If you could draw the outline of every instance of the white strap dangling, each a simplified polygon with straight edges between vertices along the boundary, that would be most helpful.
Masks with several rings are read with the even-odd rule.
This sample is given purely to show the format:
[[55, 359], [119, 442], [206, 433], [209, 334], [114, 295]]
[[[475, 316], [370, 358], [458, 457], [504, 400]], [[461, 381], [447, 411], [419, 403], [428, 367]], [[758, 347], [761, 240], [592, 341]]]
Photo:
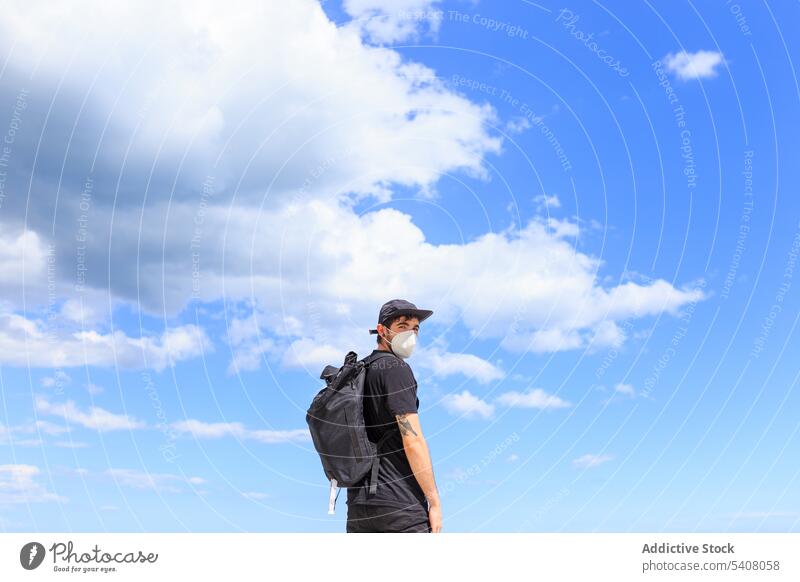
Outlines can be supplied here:
[[330, 484], [329, 503], [328, 514], [335, 515], [335, 504], [337, 493], [337, 479], [331, 479]]

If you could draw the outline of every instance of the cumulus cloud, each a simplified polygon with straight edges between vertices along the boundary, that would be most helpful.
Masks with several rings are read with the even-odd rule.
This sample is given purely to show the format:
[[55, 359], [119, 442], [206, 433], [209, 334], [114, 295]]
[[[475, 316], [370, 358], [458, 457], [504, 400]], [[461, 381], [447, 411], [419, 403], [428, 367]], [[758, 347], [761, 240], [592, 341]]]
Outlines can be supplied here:
[[370, 42], [389, 44], [416, 38], [423, 32], [436, 33], [442, 21], [443, 11], [439, 8], [440, 0], [343, 0], [343, 8], [353, 19], [349, 26], [356, 28]]
[[603, 385], [597, 387], [597, 389], [603, 392], [610, 392], [609, 396], [601, 401], [605, 404], [621, 400], [628, 400], [643, 396], [641, 395], [632, 384], [619, 382], [610, 389]]
[[86, 410], [81, 410], [72, 400], [68, 400], [64, 403], [53, 404], [43, 397], [37, 397], [35, 401], [36, 410], [41, 413], [60, 417], [70, 424], [76, 424], [85, 428], [102, 432], [118, 430], [130, 430], [146, 428], [146, 424], [127, 415], [113, 413], [96, 406], [91, 406]]
[[602, 454], [586, 454], [578, 458], [577, 458], [572, 461], [573, 466], [580, 468], [592, 468], [608, 462], [614, 458], [612, 455]]
[[[447, 89], [433, 70], [384, 47], [369, 46], [354, 27], [335, 27], [316, 2], [167, 2], [115, 3], [81, 0], [76, 4], [28, 3], [0, 23], [0, 44], [10, 57], [0, 88], [4, 99], [14, 100], [21, 82], [34, 72], [13, 160], [19, 181], [6, 185], [27, 192], [41, 126], [49, 119], [30, 193], [38, 203], [28, 210], [22, 197], [5, 199], [1, 230], [12, 248], [3, 259], [13, 265], [29, 255], [42, 290], [47, 273], [54, 275], [58, 296], [64, 299], [58, 316], [73, 322], [85, 317], [73, 291], [79, 249], [86, 265], [84, 293], [107, 292], [110, 307], [127, 300], [146, 313], [177, 315], [190, 302], [247, 302], [253, 313], [234, 313], [229, 341], [233, 350], [229, 371], [257, 369], [265, 359], [291, 367], [317, 366], [341, 357], [349, 349], [367, 350], [377, 308], [390, 296], [407, 296], [436, 310], [432, 323], [461, 320], [470, 333], [512, 351], [542, 353], [622, 343], [625, 337], [616, 320], [675, 312], [704, 294], [663, 281], [603, 287], [596, 278], [603, 261], [574, 249], [579, 228], [568, 220], [531, 220], [521, 227], [486, 233], [463, 242], [433, 244], [408, 214], [388, 208], [359, 214], [353, 204], [367, 196], [386, 202], [397, 185], [424, 191], [450, 171], [486, 178], [485, 157], [501, 152], [502, 142], [488, 127], [497, 121], [496, 111]], [[162, 369], [172, 362], [198, 357], [209, 343], [200, 327], [180, 326], [155, 337], [134, 338], [97, 329], [68, 332], [49, 342], [40, 319], [8, 312], [0, 321], [0, 363], [23, 366], [115, 365]], [[450, 374], [458, 361], [478, 382], [489, 382], [500, 373], [491, 363], [457, 353], [429, 359], [433, 373]], [[428, 1], [392, 3], [352, 0], [347, 9], [357, 21], [436, 5]], [[87, 220], [86, 250], [77, 248], [75, 232]], [[51, 85], [63, 77], [58, 100], [50, 106]], [[69, 142], [69, 164], [62, 163]], [[403, 38], [405, 31], [382, 36]]]
[[476, 418], [489, 419], [493, 416], [498, 406], [503, 406], [511, 408], [558, 409], [572, 407], [571, 403], [541, 389], [537, 388], [526, 392], [509, 391], [500, 394], [491, 401], [472, 394], [469, 390], [464, 390], [460, 393], [446, 395], [442, 400], [443, 405], [450, 413], [468, 418]]
[[665, 56], [663, 61], [667, 70], [682, 80], [707, 78], [717, 76], [716, 67], [723, 62], [723, 56], [720, 52], [702, 50], [692, 53], [683, 50], [676, 53], [671, 53]]
[[45, 441], [39, 438], [21, 438], [14, 433], [23, 432], [14, 427], [0, 425], [0, 446], [21, 447], [39, 447], [43, 445]]
[[80, 443], [73, 443], [70, 441], [50, 441], [40, 438], [43, 436], [60, 436], [70, 431], [68, 426], [53, 423], [43, 420], [37, 420], [13, 425], [6, 425], [0, 424], [0, 446], [23, 447], [39, 447], [51, 442], [56, 446], [65, 447], [70, 446], [75, 448], [86, 445]]
[[30, 428], [25, 429], [31, 432], [36, 430], [49, 435], [61, 435], [69, 432], [70, 428], [65, 425], [53, 423], [42, 419], [36, 421], [30, 425], [26, 425]]
[[621, 383], [617, 383], [614, 388], [614, 392], [620, 394], [631, 397], [633, 397], [637, 394], [634, 388], [631, 384]]
[[505, 124], [505, 131], [510, 134], [518, 134], [523, 132], [530, 128], [531, 124], [528, 118], [524, 116], [519, 116], [509, 119]]
[[414, 359], [414, 364], [431, 372], [433, 376], [443, 378], [454, 375], [461, 375], [468, 379], [477, 381], [483, 385], [505, 377], [505, 373], [491, 362], [472, 354], [464, 353], [449, 352], [434, 346], [428, 349], [419, 350], [419, 355]]
[[512, 391], [501, 394], [496, 401], [500, 404], [517, 408], [556, 409], [570, 407], [571, 403], [562, 399], [555, 395], [550, 394], [539, 388], [522, 393], [517, 391]]
[[68, 502], [67, 498], [49, 491], [37, 480], [41, 472], [37, 466], [25, 464], [5, 464], [0, 466], [0, 504], [22, 504], [52, 501], [63, 503]]
[[[355, 346], [367, 351], [371, 337], [365, 331], [373, 326], [379, 306], [390, 296], [407, 297], [434, 310], [434, 316], [422, 324], [421, 339], [438, 326], [460, 319], [472, 334], [483, 339], [496, 339], [510, 351], [543, 353], [589, 347], [618, 346], [627, 337], [616, 321], [663, 313], [678, 314], [681, 307], [706, 296], [700, 288], [677, 288], [661, 278], [645, 285], [630, 281], [604, 288], [596, 277], [603, 261], [576, 251], [571, 239], [578, 232], [572, 223], [533, 218], [520, 229], [485, 234], [460, 244], [432, 244], [408, 214], [388, 208], [360, 215], [340, 203], [315, 201], [260, 216], [256, 227], [251, 214], [232, 212], [225, 222], [238, 231], [259, 232], [257, 247], [266, 250], [257, 256], [243, 256], [243, 248], [232, 245], [226, 253], [225, 289], [231, 294], [256, 294], [255, 311], [232, 319], [234, 356], [257, 367], [261, 355], [287, 365], [303, 367], [333, 362]], [[492, 365], [458, 354], [437, 359], [434, 351], [424, 357], [421, 350], [419, 364], [446, 373], [460, 358], [480, 381], [490, 381], [501, 374]], [[206, 284], [221, 287], [221, 276], [209, 274]], [[279, 273], [281, 277], [252, 275], [250, 270]], [[399, 250], [392, 240], [405, 241]], [[386, 265], [393, 265], [388, 277]]]
[[466, 418], [473, 418], [477, 417], [487, 419], [493, 415], [495, 410], [494, 405], [488, 403], [466, 390], [460, 393], [447, 395], [442, 401], [445, 408], [450, 412]]
[[549, 209], [557, 209], [561, 207], [561, 202], [557, 195], [552, 195], [540, 194], [533, 198], [534, 202], [538, 210]]
[[104, 471], [104, 475], [111, 478], [120, 485], [132, 488], [160, 492], [165, 492], [178, 493], [185, 490], [180, 485], [189, 484], [201, 484], [206, 483], [205, 479], [198, 477], [185, 477], [180, 475], [165, 473], [157, 473], [132, 469], [116, 468], [111, 468]]
[[[485, 177], [484, 155], [500, 151], [501, 141], [487, 129], [497, 116], [491, 106], [475, 103], [447, 89], [432, 69], [404, 59], [396, 51], [364, 44], [354, 29], [336, 27], [314, 0], [286, 2], [235, 1], [224, 6], [210, 0], [110, 4], [97, 0], [80, 0], [70, 8], [34, 1], [12, 10], [0, 25], [0, 44], [9, 58], [0, 93], [7, 102], [14, 102], [21, 82], [30, 88], [12, 160], [16, 168], [6, 187], [27, 192], [40, 128], [47, 118], [47, 139], [42, 141], [31, 192], [38, 204], [28, 209], [22, 197], [5, 199], [3, 218], [6, 229], [21, 233], [23, 222], [32, 233], [12, 240], [4, 259], [15, 263], [26, 251], [42, 273], [42, 249], [55, 248], [55, 271], [60, 280], [75, 284], [78, 253], [75, 232], [85, 224], [85, 290], [110, 288], [115, 298], [139, 302], [150, 313], [179, 312], [192, 292], [190, 241], [195, 234], [202, 244], [202, 267], [215, 269], [210, 227], [202, 224], [204, 207], [223, 218], [228, 207], [243, 212], [281, 207], [296, 201], [373, 195], [388, 200], [390, 184], [427, 189], [444, 173], [458, 171]], [[356, 14], [376, 7], [367, 3], [353, 3]], [[248, 231], [239, 231], [237, 244], [247, 248]], [[77, 318], [74, 301], [66, 306], [64, 314]], [[59, 83], [58, 99], [51, 104], [51, 85]], [[165, 207], [168, 200], [175, 204], [173, 213]], [[89, 92], [84, 80], [93, 79]], [[69, 145], [67, 165], [63, 151]], [[138, 269], [129, 263], [136, 256]]]
[[27, 230], [14, 233], [0, 227], [0, 271], [6, 274], [14, 274], [18, 276], [4, 276], [0, 281], [0, 297], [4, 303], [21, 304], [23, 290], [30, 301], [46, 301], [45, 289], [47, 284], [47, 273], [48, 265], [54, 255], [52, 249], [47, 248], [40, 236], [35, 231]]
[[243, 492], [242, 495], [244, 497], [251, 500], [260, 501], [272, 497], [268, 493], [251, 491], [249, 492]]
[[42, 378], [41, 382], [42, 386], [48, 388], [57, 387], [61, 387], [71, 383], [71, 379], [69, 375], [62, 370], [56, 370], [52, 376], [47, 376]]
[[310, 434], [307, 429], [278, 430], [260, 429], [249, 429], [239, 422], [225, 422], [209, 423], [194, 419], [189, 419], [172, 423], [171, 427], [178, 432], [190, 434], [198, 438], [213, 439], [231, 436], [243, 440], [252, 440], [267, 444], [291, 442], [304, 442], [310, 440]]
[[89, 444], [81, 441], [56, 441], [52, 443], [57, 447], [64, 448], [88, 448]]
[[[26, 446], [41, 445], [44, 441], [38, 440], [34, 443], [19, 439], [18, 435], [42, 434], [59, 436], [70, 432], [75, 426], [102, 432], [128, 430], [163, 429], [158, 425], [150, 425], [129, 415], [115, 413], [97, 406], [81, 407], [71, 400], [55, 403], [42, 396], [36, 396], [35, 407], [40, 414], [58, 417], [65, 421], [64, 425], [42, 420], [10, 426], [0, 425], [0, 445], [12, 443], [16, 446]], [[172, 430], [179, 434], [188, 434], [198, 438], [212, 439], [233, 436], [242, 440], [251, 440], [267, 444], [310, 441], [310, 435], [307, 428], [286, 430], [248, 429], [240, 422], [224, 422], [210, 423], [192, 419], [186, 419], [168, 425]], [[62, 440], [52, 443], [57, 446], [78, 448], [88, 446], [83, 442]], [[200, 484], [196, 478], [192, 483]]]
[[[159, 372], [173, 363], [196, 357], [205, 352], [213, 351], [213, 345], [203, 329], [192, 324], [167, 329], [159, 336], [131, 337], [119, 330], [109, 333], [101, 333], [97, 331], [69, 331], [62, 328], [50, 329], [42, 319], [30, 319], [14, 313], [0, 313], [0, 363], [15, 366], [51, 368], [75, 367], [87, 365], [104, 366], [117, 366], [127, 369], [151, 368]], [[43, 380], [45, 386], [59, 385], [59, 376]], [[65, 373], [61, 383], [69, 379]]]

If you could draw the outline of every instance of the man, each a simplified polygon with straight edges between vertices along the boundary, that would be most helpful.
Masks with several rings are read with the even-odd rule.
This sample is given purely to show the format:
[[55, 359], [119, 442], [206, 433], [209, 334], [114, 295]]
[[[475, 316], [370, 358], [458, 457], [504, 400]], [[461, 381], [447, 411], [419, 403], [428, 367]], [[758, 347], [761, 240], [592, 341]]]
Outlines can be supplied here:
[[380, 310], [377, 327], [369, 332], [376, 333], [378, 346], [371, 355], [387, 350], [391, 354], [372, 361], [367, 365], [364, 389], [364, 418], [368, 437], [376, 444], [386, 431], [393, 430], [382, 446], [376, 493], [370, 495], [367, 482], [361, 486], [348, 488], [347, 532], [441, 532], [441, 505], [435, 482], [429, 451], [421, 429], [418, 414], [417, 384], [411, 369], [405, 361], [413, 351], [421, 323], [434, 312], [420, 309], [408, 301], [396, 299], [384, 304]]

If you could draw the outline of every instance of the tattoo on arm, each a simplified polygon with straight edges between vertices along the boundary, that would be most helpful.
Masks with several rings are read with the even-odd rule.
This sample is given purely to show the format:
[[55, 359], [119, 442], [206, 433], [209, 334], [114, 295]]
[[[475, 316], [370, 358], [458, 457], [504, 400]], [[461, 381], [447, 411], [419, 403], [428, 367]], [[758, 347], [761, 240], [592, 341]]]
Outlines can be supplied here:
[[418, 436], [414, 430], [411, 424], [406, 417], [408, 415], [398, 415], [397, 419], [400, 431], [402, 436], [406, 436], [408, 433], [415, 435], [413, 436]]

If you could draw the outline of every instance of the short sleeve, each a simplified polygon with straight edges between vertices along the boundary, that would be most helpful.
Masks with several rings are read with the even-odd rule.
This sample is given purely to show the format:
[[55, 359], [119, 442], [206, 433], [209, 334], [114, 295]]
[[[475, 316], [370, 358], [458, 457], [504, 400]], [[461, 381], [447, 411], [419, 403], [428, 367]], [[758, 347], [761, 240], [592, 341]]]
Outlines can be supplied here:
[[414, 413], [418, 412], [417, 389], [417, 384], [411, 368], [404, 362], [398, 359], [392, 358], [389, 365], [384, 369], [383, 380], [388, 412], [393, 416], [405, 413]]

